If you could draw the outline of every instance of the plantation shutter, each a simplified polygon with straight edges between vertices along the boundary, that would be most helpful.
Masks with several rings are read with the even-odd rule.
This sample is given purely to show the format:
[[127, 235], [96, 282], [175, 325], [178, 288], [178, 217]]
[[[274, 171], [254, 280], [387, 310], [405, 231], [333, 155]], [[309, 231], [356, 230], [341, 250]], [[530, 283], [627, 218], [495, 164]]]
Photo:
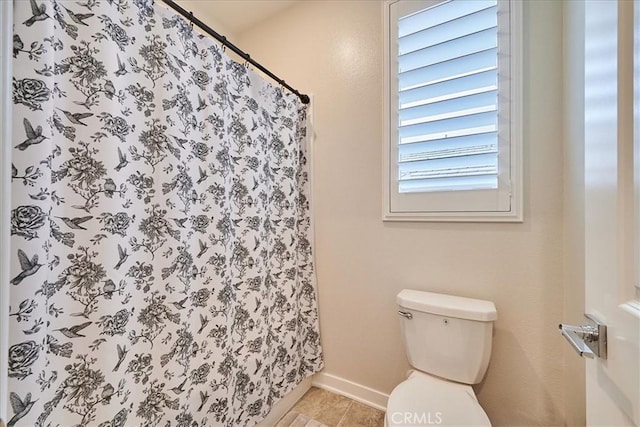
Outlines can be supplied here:
[[388, 0], [385, 6], [385, 121], [383, 220], [404, 221], [522, 221], [522, 2], [518, 0]]
[[498, 188], [499, 165], [498, 122], [498, 9], [496, 0], [453, 0], [440, 3], [398, 19], [397, 50], [397, 145], [398, 193], [492, 189]]

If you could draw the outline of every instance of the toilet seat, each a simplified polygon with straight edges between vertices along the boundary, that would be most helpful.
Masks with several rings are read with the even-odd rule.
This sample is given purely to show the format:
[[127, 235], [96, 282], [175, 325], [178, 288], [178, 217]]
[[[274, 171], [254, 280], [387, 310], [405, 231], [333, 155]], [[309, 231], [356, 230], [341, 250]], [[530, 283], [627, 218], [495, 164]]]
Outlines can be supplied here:
[[385, 423], [387, 427], [400, 426], [429, 426], [433, 425], [450, 426], [491, 426], [491, 422], [477, 400], [472, 388], [468, 385], [443, 380], [424, 373], [414, 371], [409, 378], [398, 385], [392, 392], [388, 401]]

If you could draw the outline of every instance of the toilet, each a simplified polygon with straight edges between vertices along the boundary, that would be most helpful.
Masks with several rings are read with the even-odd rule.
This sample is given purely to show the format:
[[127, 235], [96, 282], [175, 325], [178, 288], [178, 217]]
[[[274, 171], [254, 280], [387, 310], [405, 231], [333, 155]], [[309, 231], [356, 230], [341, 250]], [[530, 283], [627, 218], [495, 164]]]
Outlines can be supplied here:
[[404, 289], [397, 295], [403, 340], [411, 368], [407, 379], [394, 388], [389, 397], [385, 419], [385, 426], [491, 426], [491, 422], [478, 401], [471, 385], [479, 383], [485, 375], [491, 354], [493, 324], [497, 317], [494, 302], [421, 291]]

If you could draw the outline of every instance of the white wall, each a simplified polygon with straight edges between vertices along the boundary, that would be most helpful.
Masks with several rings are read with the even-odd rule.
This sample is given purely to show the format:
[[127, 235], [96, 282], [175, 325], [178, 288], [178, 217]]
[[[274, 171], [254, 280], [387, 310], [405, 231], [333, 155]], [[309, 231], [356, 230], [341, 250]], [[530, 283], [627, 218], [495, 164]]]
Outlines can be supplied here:
[[563, 206], [562, 3], [554, 1], [525, 2], [525, 223], [517, 224], [382, 223], [381, 219], [382, 85], [382, 7], [380, 1], [325, 1], [306, 0], [238, 37], [238, 45], [299, 90], [314, 95], [316, 132], [315, 163], [316, 248], [322, 339], [328, 373], [388, 394], [402, 379], [408, 366], [402, 345], [394, 296], [405, 287], [494, 300], [498, 310], [492, 360], [485, 381], [475, 389], [494, 425], [562, 425], [564, 421], [563, 346], [556, 324], [563, 319]]
[[[237, 43], [237, 35], [228, 26], [224, 25], [218, 17], [214, 8], [215, 6], [211, 1], [193, 0], [176, 0], [177, 3], [186, 10], [193, 12], [194, 16], [196, 17], [216, 31], [220, 35], [227, 37], [227, 39], [233, 43]], [[159, 4], [164, 5], [161, 1]]]

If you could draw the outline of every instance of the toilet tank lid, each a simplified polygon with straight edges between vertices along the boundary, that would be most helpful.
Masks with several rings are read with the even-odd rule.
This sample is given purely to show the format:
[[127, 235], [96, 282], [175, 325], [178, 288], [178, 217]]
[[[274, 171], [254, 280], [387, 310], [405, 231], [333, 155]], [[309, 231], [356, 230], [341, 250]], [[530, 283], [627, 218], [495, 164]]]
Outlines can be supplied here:
[[404, 289], [397, 296], [397, 301], [398, 305], [405, 308], [427, 313], [470, 320], [483, 321], [493, 321], [497, 319], [497, 313], [494, 303], [490, 301], [469, 298], [416, 290]]

